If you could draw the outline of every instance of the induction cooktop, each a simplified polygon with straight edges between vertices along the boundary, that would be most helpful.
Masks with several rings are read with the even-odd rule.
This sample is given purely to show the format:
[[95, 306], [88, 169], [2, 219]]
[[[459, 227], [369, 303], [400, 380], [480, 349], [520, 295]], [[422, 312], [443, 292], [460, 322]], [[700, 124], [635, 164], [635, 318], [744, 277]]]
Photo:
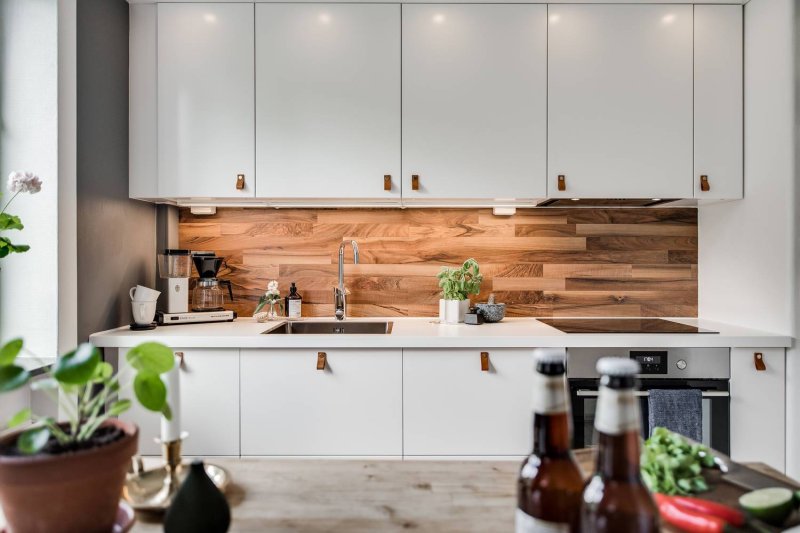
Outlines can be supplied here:
[[709, 334], [718, 334], [718, 332], [659, 318], [554, 318], [550, 319], [538, 319], [543, 323], [566, 333], [588, 333], [592, 334], [605, 333], [612, 333], [616, 334], [625, 333], [659, 334], [668, 333]]

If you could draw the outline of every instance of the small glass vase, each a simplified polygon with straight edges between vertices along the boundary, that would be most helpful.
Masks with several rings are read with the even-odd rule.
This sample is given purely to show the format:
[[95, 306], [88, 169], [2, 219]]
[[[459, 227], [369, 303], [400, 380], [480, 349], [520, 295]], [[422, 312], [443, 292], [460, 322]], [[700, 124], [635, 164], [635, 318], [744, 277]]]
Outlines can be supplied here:
[[263, 322], [272, 321], [276, 320], [280, 318], [278, 311], [280, 308], [279, 301], [269, 303], [269, 308], [265, 311], [261, 311], [253, 315], [257, 322]]
[[276, 308], [277, 302], [272, 302], [269, 304], [269, 308], [267, 312], [267, 316], [266, 320], [268, 321], [272, 321], [277, 319], [278, 318], [278, 314], [276, 310]]

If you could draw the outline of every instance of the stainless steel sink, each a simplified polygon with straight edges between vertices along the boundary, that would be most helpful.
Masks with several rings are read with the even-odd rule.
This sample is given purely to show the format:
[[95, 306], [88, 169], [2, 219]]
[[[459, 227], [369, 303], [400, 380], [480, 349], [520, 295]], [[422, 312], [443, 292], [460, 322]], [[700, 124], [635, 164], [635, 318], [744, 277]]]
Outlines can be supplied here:
[[316, 321], [286, 322], [270, 330], [263, 332], [265, 334], [391, 334], [393, 322], [379, 321], [358, 321], [346, 320], [341, 322], [325, 321]]

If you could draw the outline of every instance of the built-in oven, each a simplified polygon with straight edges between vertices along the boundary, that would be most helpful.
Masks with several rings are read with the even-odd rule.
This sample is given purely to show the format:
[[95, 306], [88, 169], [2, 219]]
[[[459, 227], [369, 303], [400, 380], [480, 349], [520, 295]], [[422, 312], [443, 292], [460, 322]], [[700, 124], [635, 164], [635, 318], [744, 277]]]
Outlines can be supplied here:
[[702, 439], [704, 444], [729, 455], [730, 451], [730, 351], [726, 348], [569, 348], [567, 352], [567, 374], [571, 398], [573, 425], [573, 448], [582, 448], [596, 444], [594, 421], [597, 404], [599, 376], [596, 370], [597, 360], [605, 356], [627, 357], [637, 360], [641, 364], [640, 386], [636, 394], [640, 397], [642, 418], [642, 432], [645, 439], [648, 435], [648, 392], [655, 389], [699, 389], [702, 395]]

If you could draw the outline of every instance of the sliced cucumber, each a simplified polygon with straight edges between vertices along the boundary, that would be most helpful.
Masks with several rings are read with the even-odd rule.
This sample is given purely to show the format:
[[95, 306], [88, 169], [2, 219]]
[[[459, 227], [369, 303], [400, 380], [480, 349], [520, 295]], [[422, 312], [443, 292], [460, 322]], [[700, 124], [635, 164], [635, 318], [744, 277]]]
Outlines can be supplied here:
[[794, 506], [794, 495], [790, 489], [776, 487], [757, 490], [743, 495], [739, 498], [739, 504], [753, 516], [773, 525], [779, 526], [783, 524], [793, 510]]

